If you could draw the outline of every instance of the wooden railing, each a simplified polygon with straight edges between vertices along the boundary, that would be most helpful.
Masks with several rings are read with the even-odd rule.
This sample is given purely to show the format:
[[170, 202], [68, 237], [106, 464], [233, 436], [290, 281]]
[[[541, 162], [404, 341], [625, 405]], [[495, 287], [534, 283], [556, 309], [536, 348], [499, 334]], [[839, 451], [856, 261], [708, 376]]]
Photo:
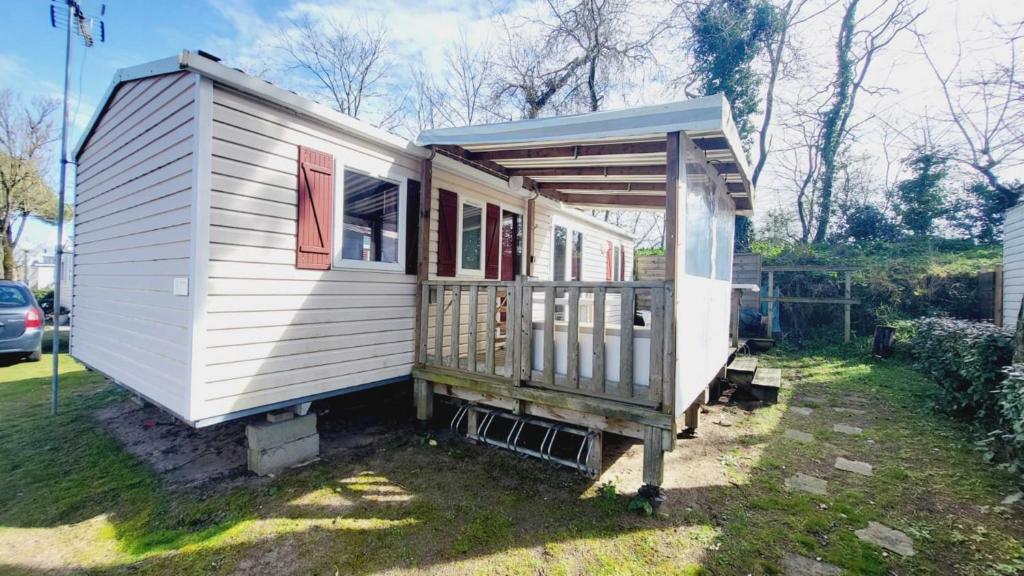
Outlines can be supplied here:
[[[657, 409], [671, 401], [671, 387], [674, 365], [674, 342], [672, 336], [672, 287], [670, 282], [638, 282], [462, 281], [436, 280], [423, 283], [418, 358], [420, 364], [508, 380], [509, 386], [530, 386], [621, 401]], [[636, 302], [642, 300], [646, 309], [637, 311]], [[633, 321], [638, 315], [644, 320], [639, 323]]]

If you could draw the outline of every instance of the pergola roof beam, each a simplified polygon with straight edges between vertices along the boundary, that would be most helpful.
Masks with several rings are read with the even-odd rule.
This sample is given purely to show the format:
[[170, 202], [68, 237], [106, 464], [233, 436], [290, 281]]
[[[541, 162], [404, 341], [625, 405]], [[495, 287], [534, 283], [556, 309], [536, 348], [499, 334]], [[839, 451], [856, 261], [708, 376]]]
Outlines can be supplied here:
[[536, 148], [494, 150], [485, 152], [469, 152], [469, 159], [476, 161], [524, 160], [554, 158], [577, 158], [591, 156], [646, 154], [664, 154], [666, 145], [664, 141], [650, 141], [646, 142], [634, 142], [603, 144], [590, 144]]
[[578, 182], [540, 182], [538, 185], [540, 190], [586, 190], [609, 191], [659, 191], [664, 192], [666, 186], [664, 182], [657, 183], [645, 182], [613, 182], [591, 181], [582, 181]]
[[666, 165], [645, 165], [643, 166], [603, 166], [557, 167], [511, 168], [507, 170], [509, 175], [537, 178], [567, 176], [602, 176], [607, 177], [630, 176], [666, 176]]
[[666, 204], [666, 197], [653, 195], [643, 196], [626, 196], [611, 194], [600, 195], [596, 194], [580, 194], [562, 193], [562, 201], [567, 204], [574, 205], [607, 206], [623, 206], [641, 208], [664, 208]]

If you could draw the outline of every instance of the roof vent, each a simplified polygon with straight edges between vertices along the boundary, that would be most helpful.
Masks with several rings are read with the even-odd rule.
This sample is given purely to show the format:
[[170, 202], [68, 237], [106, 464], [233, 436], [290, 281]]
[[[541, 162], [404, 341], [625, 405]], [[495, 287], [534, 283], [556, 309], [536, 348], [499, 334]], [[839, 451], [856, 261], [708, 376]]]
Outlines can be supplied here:
[[215, 62], [220, 62], [221, 58], [218, 57], [205, 51], [200, 49], [201, 50], [197, 50], [197, 54], [200, 56]]

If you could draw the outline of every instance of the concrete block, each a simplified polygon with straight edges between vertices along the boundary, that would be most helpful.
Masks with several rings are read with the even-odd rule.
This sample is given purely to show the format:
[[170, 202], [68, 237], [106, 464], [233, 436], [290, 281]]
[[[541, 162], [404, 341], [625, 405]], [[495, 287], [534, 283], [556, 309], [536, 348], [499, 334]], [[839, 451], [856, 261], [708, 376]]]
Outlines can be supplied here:
[[279, 423], [291, 419], [295, 416], [295, 412], [283, 410], [279, 411], [268, 412], [266, 415], [266, 420], [271, 423]]
[[311, 461], [319, 456], [319, 434], [314, 434], [273, 447], [262, 449], [248, 448], [248, 468], [260, 476], [277, 473], [287, 468]]
[[316, 434], [316, 414], [307, 414], [306, 416], [296, 417], [285, 421], [273, 423], [269, 422], [260, 422], [246, 426], [246, 433], [248, 448], [258, 450], [275, 447], [305, 437]]

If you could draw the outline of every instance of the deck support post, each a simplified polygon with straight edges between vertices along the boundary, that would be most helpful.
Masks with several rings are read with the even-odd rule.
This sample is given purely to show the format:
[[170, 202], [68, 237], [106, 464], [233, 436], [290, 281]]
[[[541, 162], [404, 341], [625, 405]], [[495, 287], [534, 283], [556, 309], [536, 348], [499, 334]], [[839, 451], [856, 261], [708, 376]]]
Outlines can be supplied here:
[[416, 408], [416, 417], [419, 422], [424, 423], [432, 419], [433, 415], [434, 393], [433, 384], [425, 379], [418, 378], [414, 380], [414, 396]]
[[586, 463], [588, 467], [597, 471], [599, 477], [603, 469], [603, 432], [599, 430], [595, 430], [591, 429], [590, 432], [594, 435]]
[[662, 429], [652, 426], [645, 426], [644, 433], [643, 480], [643, 485], [638, 491], [638, 495], [649, 500], [653, 508], [657, 508], [664, 500], [664, 494], [661, 487], [664, 480], [664, 471], [665, 435]]
[[683, 436], [689, 438], [696, 438], [699, 434], [698, 430], [700, 419], [701, 406], [705, 403], [707, 391], [691, 404], [684, 413], [683, 424]]

